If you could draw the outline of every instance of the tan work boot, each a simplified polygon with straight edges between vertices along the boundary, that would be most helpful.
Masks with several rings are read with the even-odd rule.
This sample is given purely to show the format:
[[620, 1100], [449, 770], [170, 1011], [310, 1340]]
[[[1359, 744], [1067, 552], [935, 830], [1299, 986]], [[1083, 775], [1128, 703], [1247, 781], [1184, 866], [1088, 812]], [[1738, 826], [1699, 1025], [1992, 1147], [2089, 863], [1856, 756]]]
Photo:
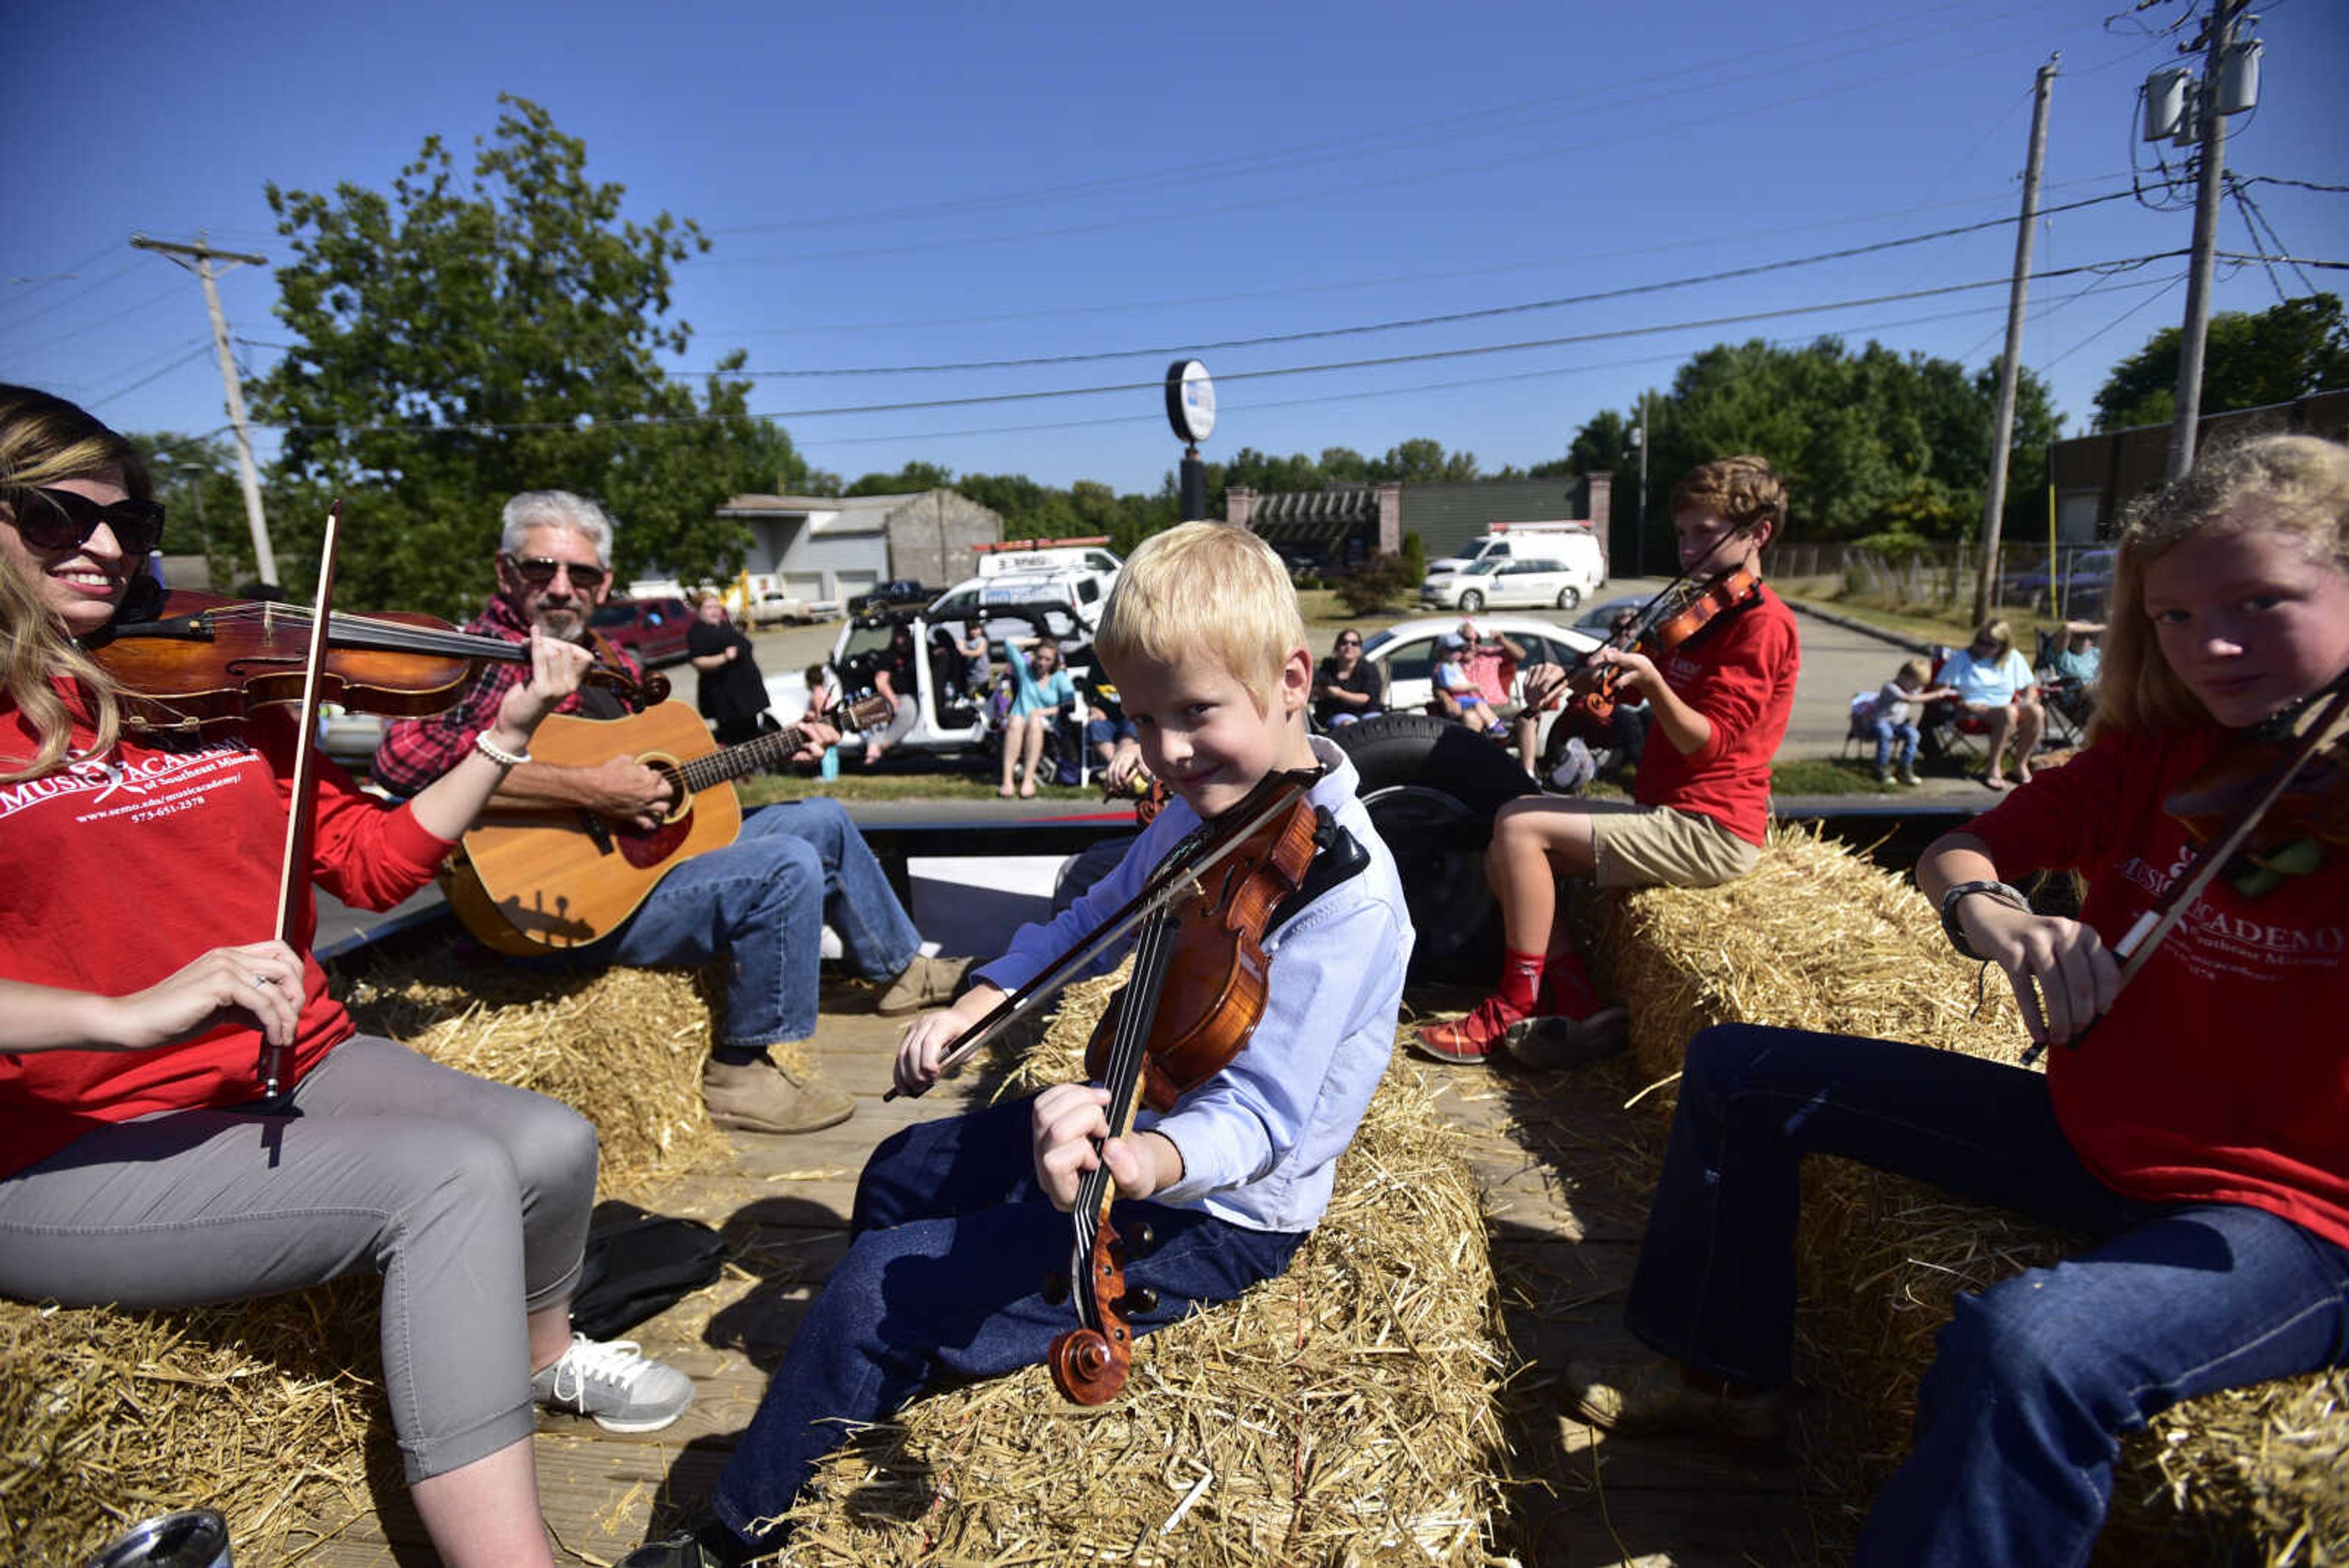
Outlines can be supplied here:
[[917, 953], [904, 970], [885, 989], [874, 1010], [883, 1016], [896, 1016], [947, 1005], [954, 997], [956, 988], [975, 960], [969, 957], [933, 957]]
[[721, 1128], [774, 1135], [800, 1134], [823, 1129], [848, 1120], [855, 1107], [852, 1096], [800, 1076], [763, 1055], [749, 1064], [737, 1065], [707, 1059], [702, 1071], [702, 1091], [712, 1121]]

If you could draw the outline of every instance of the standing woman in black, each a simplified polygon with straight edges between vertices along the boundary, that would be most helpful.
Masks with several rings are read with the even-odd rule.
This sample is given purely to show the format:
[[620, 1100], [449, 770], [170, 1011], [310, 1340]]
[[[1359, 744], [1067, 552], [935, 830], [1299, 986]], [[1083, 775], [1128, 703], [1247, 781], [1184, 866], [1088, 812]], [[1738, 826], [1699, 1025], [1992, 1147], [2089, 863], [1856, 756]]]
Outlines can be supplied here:
[[697, 599], [696, 618], [688, 632], [688, 650], [698, 675], [698, 706], [702, 716], [714, 723], [716, 738], [722, 746], [753, 739], [770, 726], [763, 720], [770, 701], [750, 639], [730, 622], [725, 604], [716, 593], [705, 592]]

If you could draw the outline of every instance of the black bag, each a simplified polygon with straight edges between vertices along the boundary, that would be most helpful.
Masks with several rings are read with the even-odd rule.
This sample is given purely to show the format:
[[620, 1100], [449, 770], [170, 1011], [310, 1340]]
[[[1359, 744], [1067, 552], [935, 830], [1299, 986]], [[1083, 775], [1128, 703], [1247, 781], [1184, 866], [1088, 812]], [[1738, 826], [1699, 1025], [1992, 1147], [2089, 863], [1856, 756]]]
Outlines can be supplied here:
[[587, 1240], [579, 1283], [571, 1304], [574, 1329], [599, 1341], [613, 1338], [719, 1277], [728, 1248], [717, 1231], [699, 1221], [640, 1212], [592, 1230]]

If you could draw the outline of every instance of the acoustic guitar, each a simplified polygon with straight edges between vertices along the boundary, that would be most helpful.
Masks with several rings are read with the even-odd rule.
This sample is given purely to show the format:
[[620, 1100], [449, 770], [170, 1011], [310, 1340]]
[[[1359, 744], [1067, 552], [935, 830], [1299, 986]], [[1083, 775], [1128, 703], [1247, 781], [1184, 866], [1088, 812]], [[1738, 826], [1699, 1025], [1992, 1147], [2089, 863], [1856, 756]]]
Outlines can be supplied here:
[[[491, 810], [464, 836], [441, 872], [442, 889], [468, 930], [487, 946], [508, 954], [533, 956], [595, 942], [624, 923], [669, 871], [695, 856], [732, 844], [740, 832], [741, 808], [731, 781], [791, 757], [803, 743], [803, 732], [792, 726], [729, 747], [717, 747], [701, 716], [682, 701], [667, 701], [635, 715], [606, 721], [556, 714], [543, 721], [530, 744], [534, 761], [588, 768], [626, 754], [667, 777], [675, 801], [661, 824], [648, 831], [578, 808]], [[877, 696], [846, 706], [844, 727], [867, 732], [887, 724], [894, 711], [890, 699]]]

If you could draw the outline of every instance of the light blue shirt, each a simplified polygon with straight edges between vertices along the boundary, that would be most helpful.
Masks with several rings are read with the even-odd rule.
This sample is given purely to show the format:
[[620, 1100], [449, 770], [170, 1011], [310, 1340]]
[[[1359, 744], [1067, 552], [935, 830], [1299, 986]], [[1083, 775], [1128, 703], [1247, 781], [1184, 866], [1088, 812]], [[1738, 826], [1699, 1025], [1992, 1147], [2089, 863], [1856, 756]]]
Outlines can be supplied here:
[[1072, 680], [1064, 666], [1057, 668], [1048, 679], [1038, 681], [1023, 649], [1007, 642], [1009, 667], [1016, 680], [1016, 695], [1010, 711], [1011, 716], [1024, 716], [1049, 708], [1064, 707], [1072, 702], [1075, 695]]
[[[1348, 1146], [1387, 1066], [1394, 1044], [1403, 974], [1415, 939], [1395, 865], [1356, 795], [1358, 774], [1340, 750], [1319, 736], [1312, 741], [1317, 760], [1330, 769], [1309, 794], [1368, 853], [1371, 863], [1264, 938], [1268, 966], [1267, 1010], [1246, 1048], [1228, 1065], [1164, 1116], [1138, 1107], [1133, 1127], [1161, 1132], [1182, 1151], [1184, 1178], [1154, 1196], [1153, 1202], [1200, 1210], [1252, 1231], [1301, 1232], [1319, 1223], [1331, 1198], [1335, 1161]], [[1140, 892], [1162, 857], [1200, 821], [1179, 797], [1160, 813], [1119, 864], [1052, 922], [1022, 927], [1005, 956], [979, 969], [978, 977], [1009, 992], [1035, 975]], [[1123, 956], [1122, 949], [1104, 955], [1095, 969], [1107, 971]]]
[[1940, 682], [1954, 689], [1963, 702], [2002, 705], [2012, 701], [2017, 691], [2033, 689], [2037, 683], [2027, 661], [2018, 649], [2010, 649], [2004, 658], [1985, 663], [1977, 661], [1969, 649], [1960, 649], [1949, 657], [1940, 674]]

